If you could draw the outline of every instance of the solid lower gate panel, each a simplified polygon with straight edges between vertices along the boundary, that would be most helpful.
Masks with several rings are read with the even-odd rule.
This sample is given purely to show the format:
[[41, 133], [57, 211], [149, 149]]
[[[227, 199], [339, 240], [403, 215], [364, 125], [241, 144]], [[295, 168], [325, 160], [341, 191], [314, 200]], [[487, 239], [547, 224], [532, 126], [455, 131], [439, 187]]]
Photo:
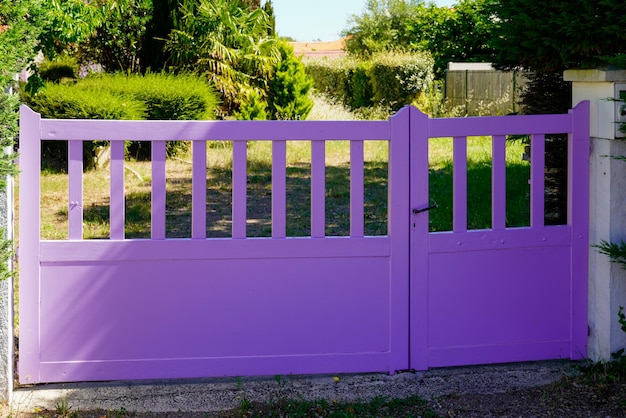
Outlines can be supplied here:
[[[219, 243], [203, 241], [178, 243], [169, 240], [161, 251], [147, 242], [134, 241], [93, 243], [85, 252], [78, 251], [78, 243], [42, 242], [40, 342], [40, 364], [20, 363], [20, 370], [24, 382], [171, 378], [219, 376], [394, 371], [396, 355], [406, 363], [407, 352], [400, 347], [392, 354], [391, 305], [392, 296], [389, 269], [389, 243], [387, 238], [357, 240], [341, 239], [301, 240], [241, 242], [232, 246], [228, 254], [216, 249]], [[306, 253], [315, 247], [315, 254], [329, 254], [307, 259]], [[195, 253], [215, 254], [197, 260]], [[150, 256], [142, 260], [139, 253]], [[237, 258], [245, 253], [248, 258]]]
[[[534, 245], [508, 244], [506, 240], [515, 241], [516, 231], [507, 231], [506, 238], [497, 242], [502, 248], [471, 248], [459, 250], [463, 246], [472, 247], [467, 236], [446, 237], [433, 234], [430, 238], [431, 250], [428, 267], [428, 310], [427, 359], [429, 367], [570, 358], [572, 350], [572, 317], [571, 254], [570, 247], [559, 241], [558, 236], [567, 237], [570, 227], [555, 227], [550, 236], [555, 242], [538, 240]], [[489, 232], [475, 232], [481, 241], [488, 241]]]

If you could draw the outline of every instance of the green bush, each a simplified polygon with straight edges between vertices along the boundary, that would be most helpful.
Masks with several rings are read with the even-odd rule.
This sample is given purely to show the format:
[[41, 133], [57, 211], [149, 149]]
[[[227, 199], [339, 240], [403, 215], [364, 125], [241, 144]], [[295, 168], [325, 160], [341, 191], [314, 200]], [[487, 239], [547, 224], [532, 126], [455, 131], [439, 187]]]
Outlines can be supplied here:
[[296, 57], [294, 53], [293, 47], [286, 42], [282, 41], [277, 44], [281, 55], [281, 59], [277, 64], [274, 71], [274, 76], [269, 80], [268, 105], [272, 119], [306, 119], [313, 106], [313, 101], [308, 97], [308, 93], [312, 85], [312, 79], [306, 72], [300, 58]]
[[52, 61], [45, 61], [40, 64], [38, 73], [42, 80], [46, 82], [50, 82], [59, 83], [68, 80], [73, 81], [77, 78], [78, 66], [73, 58], [63, 55]]
[[49, 83], [35, 95], [25, 95], [24, 98], [27, 104], [44, 118], [71, 119], [127, 119], [136, 120], [145, 119], [146, 109], [145, 104], [129, 96], [116, 95], [102, 88], [85, 89], [79, 84], [57, 84]]
[[313, 79], [313, 85], [317, 92], [333, 99], [347, 106], [351, 105], [349, 86], [350, 82], [349, 77], [351, 69], [356, 66], [356, 61], [348, 58], [344, 59], [331, 59], [323, 58], [321, 59], [315, 59], [306, 61], [305, 70]]
[[237, 120], [267, 120], [267, 103], [255, 89], [251, 89], [244, 94], [243, 95], [243, 99], [240, 101], [239, 110], [233, 114]]
[[132, 74], [128, 75], [119, 73], [111, 75], [105, 74], [84, 79], [77, 86], [84, 89], [103, 89], [115, 95], [131, 97], [145, 104], [146, 108], [146, 114], [145, 119], [152, 120], [202, 120], [215, 118], [214, 112], [218, 105], [218, 96], [210, 86], [201, 78], [187, 74], [175, 75], [160, 73], [149, 73], [144, 76]]
[[417, 53], [380, 53], [373, 57], [371, 66], [368, 71], [369, 78], [372, 84], [373, 94], [373, 102], [378, 103], [386, 103], [396, 110], [407, 104], [411, 103], [419, 97], [420, 93], [427, 91], [434, 79], [433, 67], [434, 63], [430, 55]]
[[317, 91], [330, 97], [353, 109], [375, 105], [390, 106], [394, 111], [416, 100], [422, 93], [427, 91], [434, 79], [432, 56], [425, 53], [381, 53], [373, 56], [369, 61], [359, 61], [350, 57], [342, 59], [322, 59], [309, 61], [306, 65], [307, 72], [313, 77], [315, 87]]
[[350, 106], [354, 109], [371, 106], [373, 103], [373, 91], [372, 84], [369, 78], [368, 74], [371, 64], [369, 61], [363, 61], [357, 63], [356, 67], [351, 71], [350, 78], [350, 95], [351, 101]]
[[[44, 118], [75, 119], [188, 120], [212, 119], [218, 102], [216, 93], [206, 83], [203, 79], [189, 75], [146, 74], [146, 76], [117, 74], [113, 75], [102, 74], [77, 81], [75, 84], [56, 84], [48, 83], [45, 88], [35, 95], [24, 95], [25, 102]], [[61, 142], [45, 144], [42, 157], [45, 165], [52, 169], [62, 169], [66, 163], [66, 146]], [[129, 146], [129, 153], [138, 158], [149, 158], [150, 152], [149, 143], [132, 142]], [[168, 155], [173, 155], [188, 150], [188, 142], [168, 142]], [[93, 159], [93, 146], [85, 146], [85, 159], [88, 166]]]
[[[79, 88], [73, 84], [59, 84], [49, 83], [34, 96], [27, 95], [23, 97], [30, 107], [44, 118], [67, 119], [107, 119], [111, 120], [124, 119], [138, 120], [145, 118], [146, 109], [144, 104], [131, 98], [114, 95], [104, 89], [92, 90]], [[67, 143], [63, 141], [42, 141], [42, 164], [43, 168], [54, 170], [65, 170], [67, 166]], [[87, 167], [92, 167], [94, 160], [95, 148], [102, 144], [96, 142], [85, 142], [83, 149], [84, 162]]]

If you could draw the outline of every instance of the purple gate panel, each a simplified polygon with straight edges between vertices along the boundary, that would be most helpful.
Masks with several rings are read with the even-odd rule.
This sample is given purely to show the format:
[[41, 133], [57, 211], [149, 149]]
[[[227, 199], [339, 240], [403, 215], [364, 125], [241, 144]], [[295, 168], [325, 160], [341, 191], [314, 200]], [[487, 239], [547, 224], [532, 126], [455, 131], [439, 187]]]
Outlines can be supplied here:
[[[412, 126], [418, 126], [412, 138], [411, 205], [415, 208], [411, 232], [411, 367], [417, 369], [487, 363], [585, 357], [587, 324], [588, 184], [589, 150], [588, 103], [584, 102], [565, 115], [548, 115], [445, 119], [431, 119], [416, 110], [412, 116]], [[419, 211], [429, 205], [428, 165], [424, 162], [428, 138], [453, 137], [453, 231], [428, 233], [428, 211]], [[468, 231], [467, 216], [467, 140], [469, 136], [490, 137], [492, 142], [492, 229]], [[504, 146], [507, 135], [528, 135], [531, 144], [530, 194], [530, 226], [521, 228], [506, 228], [506, 167]], [[545, 140], [547, 134], [567, 134], [569, 138], [568, 224], [560, 226], [544, 226], [545, 162]]]
[[[395, 236], [363, 237], [364, 140], [389, 141], [390, 159], [398, 160], [398, 167], [389, 170], [389, 198], [397, 202], [389, 217], [408, 217], [408, 109], [385, 122], [169, 122], [40, 120], [39, 116], [23, 106], [21, 148], [23, 162], [20, 227], [22, 300], [21, 307], [19, 376], [22, 383], [309, 373], [393, 371], [408, 368], [408, 230], [400, 223], [388, 226]], [[69, 240], [47, 241], [39, 238], [39, 149], [41, 139], [70, 141]], [[82, 161], [78, 156], [84, 140], [111, 140], [111, 240], [84, 240], [82, 236]], [[127, 240], [124, 233], [124, 139], [152, 141], [151, 239]], [[192, 140], [193, 156], [192, 238], [188, 239], [165, 239], [166, 198], [165, 140]], [[206, 143], [212, 140], [233, 141], [232, 239], [206, 239]], [[350, 141], [351, 236], [347, 237], [325, 237], [325, 144], [328, 139]], [[246, 238], [247, 148], [248, 141], [272, 141], [272, 238]], [[311, 237], [291, 238], [286, 236], [285, 146], [287, 140], [311, 142]]]

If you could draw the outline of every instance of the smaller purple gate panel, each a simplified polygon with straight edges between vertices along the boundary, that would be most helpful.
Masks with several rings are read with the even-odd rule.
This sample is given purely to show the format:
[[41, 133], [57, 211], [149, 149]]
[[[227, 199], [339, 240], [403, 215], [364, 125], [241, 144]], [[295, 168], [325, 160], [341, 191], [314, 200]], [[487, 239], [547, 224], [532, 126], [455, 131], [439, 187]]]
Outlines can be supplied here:
[[[422, 157], [427, 151], [427, 138], [453, 137], [453, 231], [428, 233], [427, 217], [420, 213], [414, 214], [411, 241], [411, 366], [415, 369], [473, 364], [567, 358], [578, 359], [586, 357], [587, 327], [589, 168], [589, 102], [582, 102], [567, 114], [449, 119], [431, 119], [415, 111], [410, 125], [418, 130], [412, 139], [411, 206], [420, 209], [429, 204], [428, 163]], [[492, 138], [491, 230], [468, 230], [467, 195], [467, 138], [471, 136], [488, 136]], [[507, 135], [526, 135], [530, 137], [530, 226], [522, 228], [506, 227], [506, 174], [505, 143]], [[545, 166], [545, 141], [548, 134], [568, 134], [567, 225], [544, 226]]]
[[[586, 340], [588, 161], [588, 103], [582, 103], [567, 115], [513, 116], [490, 118], [431, 119], [409, 106], [386, 121], [124, 121], [48, 120], [22, 106], [20, 128], [20, 347], [18, 371], [21, 383], [256, 375], [360, 372], [382, 372], [477, 363], [585, 357]], [[41, 240], [40, 196], [41, 140], [69, 141], [68, 240]], [[83, 141], [110, 141], [110, 239], [83, 239]], [[151, 239], [127, 239], [125, 235], [124, 141], [151, 141]], [[189, 239], [166, 239], [166, 141], [192, 141], [192, 231]], [[507, 229], [504, 222], [505, 164], [503, 153], [505, 135], [532, 135], [531, 226]], [[428, 232], [428, 212], [418, 211], [428, 205], [428, 140], [439, 137], [454, 137], [454, 231], [438, 233]], [[493, 136], [493, 222], [490, 230], [467, 230], [467, 136]], [[213, 141], [232, 141], [232, 229], [230, 238], [207, 238], [207, 145]], [[270, 140], [272, 151], [271, 202], [271, 237], [247, 238], [247, 143]], [[568, 224], [557, 226], [543, 226], [543, 146], [545, 134], [569, 134]], [[348, 141], [350, 152], [350, 234], [344, 237], [326, 236], [326, 141]], [[369, 140], [389, 143], [387, 235], [366, 237], [364, 226], [364, 144]], [[303, 141], [310, 143], [310, 237], [287, 237], [286, 142]]]

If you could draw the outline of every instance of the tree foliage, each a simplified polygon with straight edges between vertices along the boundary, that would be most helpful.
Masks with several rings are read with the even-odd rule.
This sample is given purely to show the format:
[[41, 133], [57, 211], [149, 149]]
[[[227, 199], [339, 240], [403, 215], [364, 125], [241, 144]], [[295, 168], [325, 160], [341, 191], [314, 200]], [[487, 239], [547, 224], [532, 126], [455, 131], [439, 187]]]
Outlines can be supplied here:
[[272, 119], [305, 119], [313, 107], [313, 101], [309, 98], [308, 93], [313, 84], [311, 77], [307, 74], [301, 59], [295, 56], [293, 49], [287, 42], [283, 41], [277, 44], [281, 55], [281, 59], [275, 68], [274, 74], [269, 83], [268, 102], [270, 114]]
[[101, 65], [109, 72], [121, 71], [126, 72], [137, 72], [146, 66], [139, 61], [143, 56], [142, 51], [148, 25], [152, 17], [152, 0], [92, 0], [90, 5], [102, 19], [84, 43], [80, 47], [80, 57], [82, 62], [96, 62]]
[[489, 61], [493, 54], [491, 40], [496, 23], [493, 16], [493, 9], [497, 0], [461, 0], [454, 8], [440, 7], [422, 0], [367, 0], [364, 14], [352, 17], [352, 26], [343, 33], [349, 37], [346, 42], [347, 51], [352, 54], [369, 56], [376, 52], [399, 51], [428, 51], [435, 61], [435, 71], [438, 77], [442, 77], [449, 61]]
[[46, 57], [52, 59], [56, 56], [63, 53], [74, 53], [79, 45], [93, 35], [94, 31], [103, 21], [104, 17], [101, 10], [82, 0], [39, 0], [41, 4], [43, 17], [43, 26], [39, 40], [39, 46]]
[[38, 46], [38, 40], [44, 19], [44, 13], [41, 7], [40, 0], [24, 0], [19, 2], [11, 1], [0, 1], [0, 93], [8, 86], [15, 74], [27, 67], [36, 54], [36, 50]]
[[252, 11], [240, 5], [239, 0], [182, 0], [180, 7], [180, 19], [175, 24], [166, 43], [166, 49], [171, 55], [171, 64], [178, 69], [192, 71], [206, 75], [221, 94], [225, 110], [229, 113], [237, 108], [238, 93], [244, 90], [241, 86], [254, 88], [263, 93], [267, 90], [267, 82], [275, 64], [280, 57], [275, 38], [268, 35], [268, 19], [263, 9], [258, 8]]
[[263, 10], [264, 10], [268, 18], [268, 35], [273, 36], [277, 35], [276, 34], [275, 15], [273, 5], [271, 0], [266, 0], [263, 6]]
[[[18, 172], [13, 162], [14, 155], [6, 149], [12, 149], [17, 138], [18, 132], [18, 100], [17, 95], [10, 95], [9, 91], [13, 79], [16, 74], [27, 67], [34, 59], [38, 45], [38, 40], [43, 20], [40, 0], [24, 0], [20, 1], [0, 1], [0, 190], [5, 190], [7, 176]], [[6, 239], [4, 231], [0, 236], [0, 279], [4, 280], [12, 276], [10, 261], [12, 254], [12, 242]]]
[[494, 42], [497, 52], [495, 58], [497, 63], [504, 68], [520, 67], [540, 72], [560, 72], [567, 68], [584, 67], [588, 68], [607, 65], [615, 55], [626, 52], [626, 15], [623, 1], [615, 0], [562, 0], [546, 2], [536, 2], [529, 0], [500, 0], [495, 10], [500, 22]]

